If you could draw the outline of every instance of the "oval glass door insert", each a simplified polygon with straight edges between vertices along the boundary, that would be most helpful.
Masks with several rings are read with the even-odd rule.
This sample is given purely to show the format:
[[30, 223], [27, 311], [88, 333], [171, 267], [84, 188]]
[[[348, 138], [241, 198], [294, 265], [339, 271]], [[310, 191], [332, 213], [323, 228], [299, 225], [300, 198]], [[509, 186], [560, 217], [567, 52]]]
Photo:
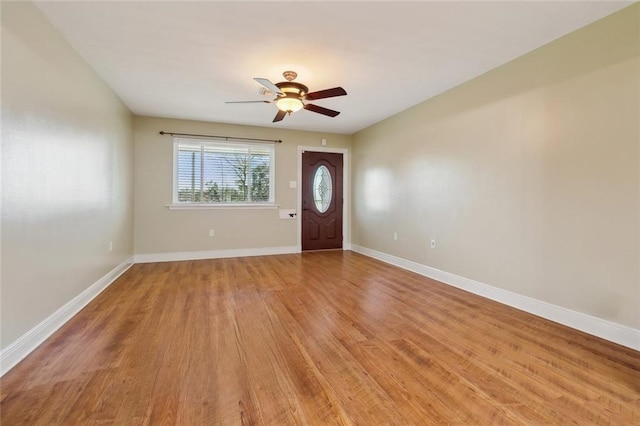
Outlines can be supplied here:
[[327, 167], [322, 165], [316, 170], [313, 182], [313, 192], [315, 205], [319, 212], [323, 213], [327, 211], [330, 205], [332, 197], [332, 180], [331, 175]]

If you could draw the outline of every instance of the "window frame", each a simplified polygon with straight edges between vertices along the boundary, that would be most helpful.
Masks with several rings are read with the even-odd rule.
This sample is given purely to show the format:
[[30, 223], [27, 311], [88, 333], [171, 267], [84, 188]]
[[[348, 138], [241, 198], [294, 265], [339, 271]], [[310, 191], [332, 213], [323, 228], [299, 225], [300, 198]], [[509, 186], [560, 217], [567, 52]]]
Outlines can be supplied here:
[[[234, 142], [182, 137], [173, 137], [173, 146], [172, 191], [172, 203], [166, 206], [172, 209], [222, 209], [237, 208], [262, 209], [277, 208], [275, 201], [275, 145], [266, 143], [244, 142]], [[253, 147], [257, 147], [262, 150], [266, 149], [270, 150], [269, 157], [269, 201], [225, 202], [203, 201], [179, 201], [178, 168], [179, 147], [180, 143], [197, 144], [201, 147], [212, 146], [220, 148], [228, 147], [239, 148], [246, 148], [249, 150]], [[202, 171], [200, 186], [202, 187]], [[202, 162], [202, 155], [199, 160]]]

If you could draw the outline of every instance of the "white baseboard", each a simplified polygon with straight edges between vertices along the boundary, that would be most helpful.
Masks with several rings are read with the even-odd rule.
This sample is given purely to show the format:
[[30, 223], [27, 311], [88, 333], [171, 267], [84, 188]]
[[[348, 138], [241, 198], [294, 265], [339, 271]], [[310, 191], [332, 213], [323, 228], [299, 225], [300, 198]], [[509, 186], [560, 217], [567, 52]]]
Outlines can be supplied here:
[[295, 246], [284, 246], [280, 247], [274, 247], [254, 248], [199, 251], [144, 254], [138, 254], [134, 255], [134, 263], [145, 263], [192, 260], [213, 259], [220, 258], [243, 257], [271, 255], [299, 253], [301, 248]]
[[354, 244], [351, 244], [351, 250], [367, 256], [419, 274], [478, 295], [567, 326], [624, 346], [640, 351], [640, 330], [575, 311], [495, 287], [470, 279], [459, 276], [401, 258]]
[[34, 350], [82, 309], [127, 270], [132, 266], [132, 259], [129, 258], [109, 272], [85, 290], [64, 305], [43, 321], [6, 347], [0, 353], [0, 378]]

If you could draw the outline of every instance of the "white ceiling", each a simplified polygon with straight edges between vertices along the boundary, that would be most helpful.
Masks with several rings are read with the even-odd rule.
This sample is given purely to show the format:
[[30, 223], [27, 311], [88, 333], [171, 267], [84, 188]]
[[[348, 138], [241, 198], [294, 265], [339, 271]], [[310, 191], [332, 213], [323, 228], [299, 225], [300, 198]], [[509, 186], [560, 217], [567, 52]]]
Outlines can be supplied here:
[[[626, 6], [634, 1], [566, 1], [535, 1], [309, 2], [235, 1], [227, 2], [143, 1], [139, 2], [91, 1], [37, 2], [38, 6], [65, 37], [135, 114], [350, 134], [410, 107]], [[339, 116], [332, 118], [302, 110], [278, 123], [271, 122], [276, 112], [275, 104], [225, 104], [225, 101], [271, 99], [260, 95], [254, 77], [269, 78], [273, 83], [281, 81], [285, 69], [298, 72], [297, 80], [314, 91], [339, 86], [346, 88], [347, 96], [314, 101], [318, 105], [341, 111]]]

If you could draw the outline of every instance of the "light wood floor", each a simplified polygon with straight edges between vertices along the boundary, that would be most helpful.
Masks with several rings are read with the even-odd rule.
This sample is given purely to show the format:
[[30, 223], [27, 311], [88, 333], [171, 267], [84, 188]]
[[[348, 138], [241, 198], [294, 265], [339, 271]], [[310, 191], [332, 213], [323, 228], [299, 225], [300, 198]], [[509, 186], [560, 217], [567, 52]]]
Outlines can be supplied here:
[[135, 265], [63, 328], [1, 380], [1, 425], [150, 424], [208, 425], [221, 424], [357, 424], [361, 425], [464, 424], [640, 424], [640, 353], [521, 312], [354, 253], [337, 251], [276, 256]]

